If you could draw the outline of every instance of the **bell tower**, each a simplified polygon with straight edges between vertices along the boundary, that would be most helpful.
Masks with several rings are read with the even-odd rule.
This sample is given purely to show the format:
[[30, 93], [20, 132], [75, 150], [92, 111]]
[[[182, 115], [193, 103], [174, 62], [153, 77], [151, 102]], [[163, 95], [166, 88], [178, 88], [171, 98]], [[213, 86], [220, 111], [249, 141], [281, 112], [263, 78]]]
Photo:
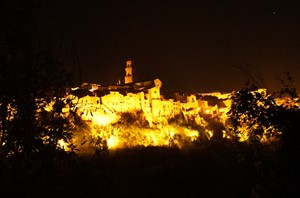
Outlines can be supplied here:
[[127, 60], [126, 62], [125, 73], [126, 71], [125, 78], [125, 84], [132, 83], [133, 83], [133, 70], [132, 66], [133, 62], [131, 60]]

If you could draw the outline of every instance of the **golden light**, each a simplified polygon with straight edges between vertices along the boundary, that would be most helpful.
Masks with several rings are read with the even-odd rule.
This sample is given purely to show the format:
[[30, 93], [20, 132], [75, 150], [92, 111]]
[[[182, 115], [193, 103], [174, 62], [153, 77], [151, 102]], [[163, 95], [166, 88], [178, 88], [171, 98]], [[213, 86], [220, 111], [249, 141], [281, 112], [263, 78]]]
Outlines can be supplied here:
[[64, 150], [67, 151], [69, 150], [67, 146], [67, 144], [63, 139], [59, 139], [61, 140], [58, 140], [57, 144], [59, 145], [57, 146]]
[[109, 124], [112, 123], [115, 117], [114, 115], [103, 115], [95, 114], [92, 119], [94, 120], [92, 121], [98, 125], [100, 125], [104, 126]]
[[226, 136], [226, 131], [224, 130], [222, 130], [223, 138], [227, 137]]
[[190, 142], [196, 140], [200, 133], [196, 130], [192, 130], [182, 126], [174, 125], [175, 124], [162, 126], [158, 128], [145, 128], [137, 126], [131, 125], [110, 125], [112, 124], [104, 125], [99, 125], [95, 122], [91, 122], [90, 127], [91, 127], [90, 132], [91, 136], [96, 139], [100, 138], [106, 141], [108, 149], [118, 149], [131, 147], [142, 146], [170, 146], [170, 144], [180, 147], [184, 146], [182, 142]]
[[213, 132], [211, 130], [207, 130], [206, 128], [206, 132], [208, 136], [208, 140], [209, 139], [213, 136]]
[[112, 135], [113, 136], [110, 136], [107, 140], [107, 145], [109, 149], [116, 148], [118, 145], [118, 138], [117, 137]]

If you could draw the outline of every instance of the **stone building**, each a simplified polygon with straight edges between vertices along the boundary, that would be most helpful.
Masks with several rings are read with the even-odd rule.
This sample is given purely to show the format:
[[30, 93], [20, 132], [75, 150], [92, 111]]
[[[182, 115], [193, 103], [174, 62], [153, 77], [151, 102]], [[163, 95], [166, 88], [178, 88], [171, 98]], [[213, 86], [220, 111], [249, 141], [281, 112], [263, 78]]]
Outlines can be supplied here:
[[[76, 88], [73, 88], [70, 94], [74, 95], [77, 101], [78, 112], [84, 120], [96, 121], [100, 124], [107, 124], [116, 121], [119, 114], [126, 112], [131, 112], [142, 111], [151, 126], [153, 122], [165, 122], [170, 118], [182, 113], [186, 115], [196, 116], [200, 113], [213, 115], [225, 113], [226, 102], [223, 102], [221, 108], [217, 103], [213, 104], [210, 100], [203, 100], [203, 97], [198, 99], [196, 95], [182, 95], [175, 93], [175, 98], [165, 99], [161, 94], [162, 81], [158, 78], [153, 80], [137, 82], [134, 82], [133, 70], [132, 65], [132, 60], [126, 61], [124, 83], [120, 84], [105, 86], [94, 84], [83, 83], [82, 85]], [[216, 92], [210, 94], [208, 93], [203, 94], [204, 97], [213, 97], [219, 100], [225, 101], [229, 94], [223, 94]]]

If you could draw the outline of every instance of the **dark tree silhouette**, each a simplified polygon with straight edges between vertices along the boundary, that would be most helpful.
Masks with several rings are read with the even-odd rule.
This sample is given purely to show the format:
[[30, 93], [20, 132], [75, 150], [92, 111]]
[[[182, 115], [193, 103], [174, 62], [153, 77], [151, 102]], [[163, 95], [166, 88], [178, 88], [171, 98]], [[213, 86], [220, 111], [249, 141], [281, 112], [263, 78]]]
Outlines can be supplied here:
[[229, 120], [232, 128], [232, 132], [238, 135], [242, 132], [240, 130], [242, 126], [249, 131], [249, 135], [250, 141], [255, 140], [260, 140], [264, 136], [267, 138], [274, 137], [280, 135], [285, 142], [293, 141], [297, 140], [296, 136], [299, 136], [297, 132], [298, 130], [300, 118], [300, 113], [297, 90], [293, 85], [294, 80], [288, 72], [286, 79], [280, 79], [282, 86], [281, 90], [278, 92], [280, 97], [285, 95], [290, 99], [285, 103], [277, 104], [275, 100], [277, 93], [271, 94], [267, 93], [267, 91], [262, 89], [259, 90], [255, 84], [236, 92], [232, 97], [232, 103], [230, 111], [228, 112]]
[[[235, 93], [232, 97], [232, 102], [231, 109], [228, 113], [231, 131], [238, 140], [242, 131], [240, 130], [242, 126], [247, 129], [249, 133], [248, 144], [251, 151], [254, 155], [253, 161], [256, 168], [257, 180], [256, 185], [253, 189], [261, 196], [265, 197], [274, 196], [288, 196], [299, 193], [299, 161], [300, 157], [299, 153], [300, 145], [299, 147], [300, 135], [299, 131], [300, 125], [300, 111], [296, 96], [297, 96], [296, 89], [291, 85], [293, 81], [289, 75], [286, 80], [280, 80], [283, 86], [281, 91], [279, 91], [279, 95], [286, 94], [290, 99], [288, 103], [276, 104], [275, 99], [275, 95], [269, 94], [265, 92], [258, 91], [256, 86], [247, 87]], [[275, 144], [261, 144], [261, 138], [269, 140], [277, 136]]]
[[294, 82], [295, 84], [295, 81], [291, 74], [288, 72], [287, 72], [285, 77], [277, 77], [277, 81], [278, 79], [280, 83], [282, 88], [281, 89], [279, 92], [279, 97], [282, 97], [287, 96], [293, 98], [297, 98], [298, 96], [296, 88]]
[[234, 135], [239, 139], [243, 132], [242, 128], [247, 130], [248, 134], [245, 136], [249, 137], [249, 141], [259, 141], [264, 137], [268, 138], [278, 136], [283, 129], [283, 127], [281, 123], [278, 119], [282, 110], [281, 106], [276, 105], [275, 99], [269, 94], [264, 91], [260, 91], [253, 89], [249, 88], [245, 88], [241, 90], [236, 92], [232, 97], [232, 103], [230, 111], [228, 112], [229, 120], [231, 124], [231, 129]]
[[[1, 16], [0, 43], [0, 130], [0, 153], [2, 157], [10, 157], [19, 155], [28, 156], [45, 152], [49, 155], [49, 151], [57, 151], [62, 149], [58, 146], [58, 142], [61, 138], [65, 141], [69, 141], [72, 135], [71, 131], [76, 125], [77, 116], [74, 112], [71, 100], [65, 99], [66, 92], [66, 88], [70, 83], [70, 76], [67, 75], [59, 61], [55, 59], [54, 54], [46, 50], [42, 50], [37, 44], [38, 38], [34, 36], [34, 14], [37, 8], [35, 1], [10, 1], [6, 0], [1, 2], [0, 9]], [[50, 106], [50, 110], [46, 111], [45, 108]], [[68, 107], [66, 112], [63, 111], [64, 107]]]

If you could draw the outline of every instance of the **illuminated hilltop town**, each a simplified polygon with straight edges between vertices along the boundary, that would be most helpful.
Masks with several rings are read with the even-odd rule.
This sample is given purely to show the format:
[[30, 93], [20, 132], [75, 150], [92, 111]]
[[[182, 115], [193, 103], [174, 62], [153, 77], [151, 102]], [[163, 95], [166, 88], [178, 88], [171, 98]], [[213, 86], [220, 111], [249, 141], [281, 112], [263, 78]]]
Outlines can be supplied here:
[[[114, 148], [130, 147], [139, 145], [148, 146], [163, 146], [170, 145], [170, 141], [180, 147], [180, 140], [193, 141], [199, 137], [199, 131], [187, 127], [183, 127], [177, 124], [168, 124], [169, 120], [176, 117], [181, 116], [204, 128], [204, 133], [208, 139], [213, 136], [213, 132], [206, 127], [208, 123], [204, 118], [215, 119], [224, 124], [227, 118], [227, 113], [230, 109], [231, 105], [231, 97], [232, 93], [222, 93], [218, 92], [206, 93], [199, 93], [187, 95], [178, 93], [174, 93], [172, 97], [168, 98], [165, 96], [161, 95], [161, 91], [162, 83], [160, 79], [156, 79], [138, 82], [134, 82], [133, 65], [133, 61], [127, 60], [125, 68], [125, 75], [122, 83], [118, 83], [114, 85], [103, 86], [96, 84], [83, 83], [78, 87], [72, 88], [69, 93], [68, 97], [72, 98], [77, 110], [78, 115], [91, 127], [87, 133], [95, 139], [105, 140], [109, 149]], [[127, 113], [136, 114], [140, 114], [147, 123], [147, 127], [140, 127], [115, 125], [115, 123], [119, 123], [123, 115]], [[230, 138], [224, 129], [223, 134], [223, 138]], [[276, 103], [283, 103], [285, 99], [277, 99]], [[266, 89], [258, 89], [257, 92], [266, 92]], [[245, 136], [240, 138], [246, 140], [247, 138], [247, 132]]]
[[105, 125], [117, 120], [117, 113], [123, 112], [142, 111], [151, 127], [154, 123], [163, 123], [175, 116], [182, 113], [185, 115], [194, 116], [197, 122], [202, 122], [198, 114], [206, 114], [212, 116], [218, 116], [222, 121], [226, 116], [226, 114], [230, 107], [230, 93], [223, 94], [219, 92], [196, 94], [187, 95], [176, 93], [175, 92], [173, 98], [168, 99], [161, 95], [161, 91], [162, 83], [160, 79], [138, 82], [133, 82], [133, 62], [130, 60], [126, 61], [124, 83], [115, 85], [105, 86], [94, 84], [83, 83], [80, 87], [72, 88], [72, 94], [78, 97], [76, 103], [79, 110], [80, 114], [84, 120], [88, 120], [95, 121], [99, 124]]

